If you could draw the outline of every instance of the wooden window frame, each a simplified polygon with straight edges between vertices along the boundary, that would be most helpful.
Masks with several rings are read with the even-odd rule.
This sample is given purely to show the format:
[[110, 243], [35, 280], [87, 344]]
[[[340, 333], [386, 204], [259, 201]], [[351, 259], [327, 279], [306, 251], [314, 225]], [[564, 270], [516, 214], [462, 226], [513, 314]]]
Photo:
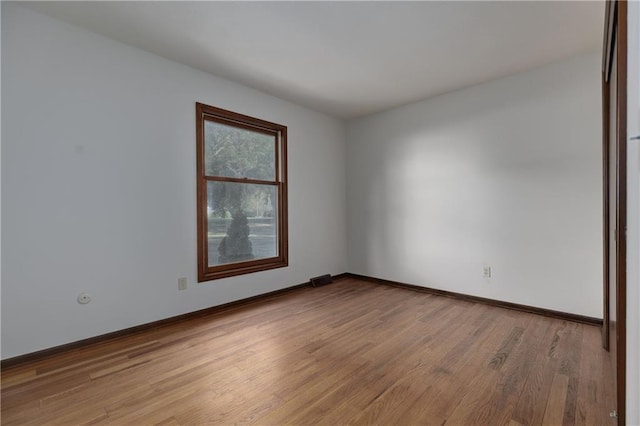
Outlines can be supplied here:
[[[197, 191], [197, 220], [198, 282], [202, 282], [288, 266], [287, 195], [287, 127], [279, 124], [200, 103], [196, 103], [196, 129]], [[230, 182], [245, 184], [265, 184], [275, 186], [277, 194], [277, 237], [278, 257], [264, 258], [213, 266], [209, 266], [208, 256], [207, 181]], [[205, 161], [204, 126], [206, 121], [212, 121], [226, 125], [247, 130], [274, 135], [276, 139], [275, 156], [275, 181], [270, 181], [257, 179], [239, 178], [220, 176], [207, 176]]]

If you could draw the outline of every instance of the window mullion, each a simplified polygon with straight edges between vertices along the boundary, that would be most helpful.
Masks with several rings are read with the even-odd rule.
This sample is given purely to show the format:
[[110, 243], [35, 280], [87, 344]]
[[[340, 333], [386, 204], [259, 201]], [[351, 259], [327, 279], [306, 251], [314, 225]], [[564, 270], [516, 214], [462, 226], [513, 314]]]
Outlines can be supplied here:
[[203, 176], [203, 179], [207, 181], [214, 181], [227, 182], [242, 183], [264, 185], [270, 185], [274, 186], [278, 185], [279, 181], [271, 181], [254, 179], [246, 178], [239, 178], [216, 176]]

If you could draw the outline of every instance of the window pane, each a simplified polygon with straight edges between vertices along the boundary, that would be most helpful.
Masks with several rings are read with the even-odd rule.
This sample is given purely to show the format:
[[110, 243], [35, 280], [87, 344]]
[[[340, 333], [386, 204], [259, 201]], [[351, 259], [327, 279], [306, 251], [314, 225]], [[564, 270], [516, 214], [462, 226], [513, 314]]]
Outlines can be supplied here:
[[208, 252], [208, 266], [212, 266], [274, 257], [278, 257], [277, 230], [277, 208], [278, 204], [276, 186], [225, 182], [214, 182], [208, 181], [207, 186]]
[[208, 120], [204, 122], [205, 145], [205, 173], [209, 176], [215, 176], [256, 179], [275, 181], [275, 158], [276, 136], [222, 124]]

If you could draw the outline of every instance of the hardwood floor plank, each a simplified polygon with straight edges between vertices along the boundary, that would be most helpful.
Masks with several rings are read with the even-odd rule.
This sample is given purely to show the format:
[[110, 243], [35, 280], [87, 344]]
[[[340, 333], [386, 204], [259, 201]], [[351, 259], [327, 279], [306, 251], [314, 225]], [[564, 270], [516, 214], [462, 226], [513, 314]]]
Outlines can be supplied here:
[[558, 321], [547, 319], [546, 333], [538, 341], [538, 348], [533, 366], [532, 365], [523, 390], [512, 415], [512, 420], [515, 422], [528, 425], [541, 425], [544, 417], [544, 411], [555, 373], [557, 362], [549, 357], [549, 350], [557, 339], [557, 331], [553, 324]]
[[546, 332], [547, 324], [531, 320], [523, 330], [519, 343], [515, 345], [512, 351], [501, 368], [497, 386], [491, 392], [492, 405], [488, 416], [490, 424], [507, 424], [511, 419], [517, 404], [523, 392], [527, 377], [534, 365], [538, 348], [537, 343]]
[[260, 425], [310, 424], [325, 425], [347, 424], [528, 425], [557, 424], [608, 425], [612, 386], [597, 327], [351, 279], [316, 288], [306, 288], [247, 305], [238, 306], [64, 353], [2, 372], [2, 425], [86, 424], [143, 425], [255, 424]]
[[569, 377], [563, 374], [556, 373], [553, 380], [548, 400], [546, 405], [544, 418], [543, 420], [543, 424], [548, 425], [561, 425], [563, 420], [567, 392], [569, 380]]
[[576, 409], [576, 424], [582, 425], [605, 424], [613, 424], [609, 414], [614, 406], [612, 391], [613, 387], [612, 380], [611, 364], [608, 358], [609, 354], [601, 350], [601, 345], [595, 340], [601, 336], [597, 328], [584, 328], [583, 333], [582, 352]]
[[422, 382], [429, 383], [422, 395], [403, 414], [399, 420], [399, 424], [409, 424], [417, 419], [429, 419], [429, 423], [438, 424], [444, 423], [466, 395], [474, 377], [484, 370], [492, 357], [496, 348], [504, 338], [507, 330], [501, 330], [497, 323], [496, 318], [490, 315], [485, 325], [471, 317], [468, 324], [479, 324], [475, 330], [471, 329], [468, 335], [469, 341], [460, 343], [453, 347], [439, 359], [434, 358], [433, 368], [420, 378]]
[[521, 392], [524, 381], [521, 377], [524, 375], [523, 370], [529, 367], [531, 354], [522, 337], [525, 330], [531, 327], [530, 323], [533, 319], [529, 316], [514, 312], [509, 332], [495, 354], [505, 354], [500, 359], [500, 363], [496, 369], [495, 355], [482, 371], [487, 371], [482, 375], [478, 376], [476, 385], [472, 385], [451, 415], [447, 419], [447, 423], [456, 424], [503, 424], [499, 420], [509, 417]]
[[578, 386], [579, 379], [576, 377], [570, 377], [568, 383], [565, 405], [564, 413], [562, 423], [564, 425], [576, 425], [576, 410]]
[[489, 367], [496, 370], [500, 369], [513, 349], [520, 341], [520, 339], [524, 331], [524, 329], [520, 327], [514, 327], [509, 334], [498, 351], [491, 360], [489, 364]]

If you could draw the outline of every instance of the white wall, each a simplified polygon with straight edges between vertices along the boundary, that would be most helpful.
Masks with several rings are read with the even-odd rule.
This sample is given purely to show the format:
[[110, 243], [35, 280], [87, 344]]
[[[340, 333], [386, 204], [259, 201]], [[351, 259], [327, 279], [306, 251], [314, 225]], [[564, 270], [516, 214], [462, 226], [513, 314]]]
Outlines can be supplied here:
[[[345, 127], [342, 122], [242, 86], [186, 67], [11, 4], [2, 3], [2, 317], [2, 359], [153, 321], [298, 284], [322, 273], [345, 273]], [[289, 126], [289, 267], [200, 284], [196, 284], [195, 105], [198, 101]], [[86, 290], [94, 299], [89, 305], [77, 305], [76, 296]], [[177, 291], [177, 277], [188, 276], [189, 290]]]
[[[395, 109], [349, 123], [347, 137], [348, 254], [350, 272], [456, 292], [602, 318], [601, 185], [601, 119], [600, 54], [594, 53]], [[491, 265], [493, 276], [489, 280], [482, 278], [482, 266]]]
[[[627, 420], [628, 425], [640, 425], [640, 366], [640, 140], [630, 140], [628, 146], [628, 184], [627, 269], [627, 392], [626, 396]], [[640, 3], [631, 1], [627, 3], [628, 7], [628, 99], [628, 135], [629, 139], [640, 134]]]

